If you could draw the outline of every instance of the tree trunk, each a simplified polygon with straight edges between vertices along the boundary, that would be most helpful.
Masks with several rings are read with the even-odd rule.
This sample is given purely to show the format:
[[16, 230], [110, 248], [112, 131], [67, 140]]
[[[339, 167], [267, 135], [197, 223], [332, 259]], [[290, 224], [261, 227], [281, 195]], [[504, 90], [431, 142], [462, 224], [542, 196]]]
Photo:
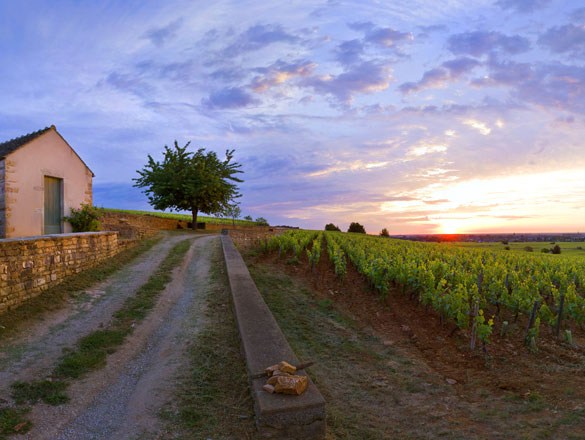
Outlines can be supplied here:
[[193, 207], [192, 210], [192, 229], [195, 230], [197, 229], [197, 221], [198, 209], [197, 207]]

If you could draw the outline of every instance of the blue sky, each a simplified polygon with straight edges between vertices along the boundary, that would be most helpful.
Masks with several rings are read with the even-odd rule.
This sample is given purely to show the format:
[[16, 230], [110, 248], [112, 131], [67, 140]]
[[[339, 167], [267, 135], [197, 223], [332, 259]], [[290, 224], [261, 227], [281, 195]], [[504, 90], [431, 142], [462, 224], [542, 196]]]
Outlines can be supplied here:
[[242, 213], [266, 217], [272, 223], [318, 228], [331, 221], [346, 229], [350, 221], [360, 221], [370, 233], [387, 226], [391, 233], [490, 231], [572, 231], [585, 230], [585, 5], [581, 1], [527, 0], [443, 1], [301, 1], [279, 2], [239, 1], [33, 1], [0, 3], [0, 140], [5, 140], [53, 124], [94, 170], [95, 204], [108, 207], [148, 209], [147, 199], [131, 183], [149, 153], [155, 157], [175, 140], [222, 153], [233, 148], [244, 172]]

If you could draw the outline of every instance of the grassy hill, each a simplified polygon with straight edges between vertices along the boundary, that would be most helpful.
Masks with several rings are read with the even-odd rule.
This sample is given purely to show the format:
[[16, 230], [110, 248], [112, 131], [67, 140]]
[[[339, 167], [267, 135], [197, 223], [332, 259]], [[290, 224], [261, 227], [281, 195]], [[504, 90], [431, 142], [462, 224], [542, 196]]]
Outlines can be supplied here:
[[[156, 217], [176, 219], [177, 220], [192, 221], [192, 216], [183, 214], [148, 211], [128, 210], [120, 209], [104, 208], [104, 211], [109, 212], [114, 212], [131, 214], [156, 216]], [[232, 219], [228, 218], [221, 218], [197, 215], [197, 222], [223, 224], [232, 224]], [[236, 219], [235, 222], [236, 225], [258, 225], [258, 222]]]

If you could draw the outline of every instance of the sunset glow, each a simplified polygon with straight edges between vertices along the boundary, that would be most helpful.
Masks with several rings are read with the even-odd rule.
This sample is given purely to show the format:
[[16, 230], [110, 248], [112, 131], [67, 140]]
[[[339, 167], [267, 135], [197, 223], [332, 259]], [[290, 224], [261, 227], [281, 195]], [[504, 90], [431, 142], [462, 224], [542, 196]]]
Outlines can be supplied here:
[[54, 123], [95, 172], [94, 197], [96, 204], [115, 208], [150, 209], [146, 198], [131, 183], [149, 154], [159, 158], [164, 145], [192, 143], [191, 148], [205, 147], [221, 154], [230, 147], [244, 170], [241, 203], [242, 215], [265, 216], [271, 223], [319, 229], [331, 221], [345, 230], [350, 222], [359, 221], [373, 234], [387, 227], [391, 234], [426, 233], [576, 231], [585, 230], [585, 8], [578, 0], [448, 2], [439, 9], [435, 1], [393, 2], [236, 2], [144, 1], [138, 9], [125, 2], [81, 4], [74, 9], [64, 0], [52, 2], [33, 0], [25, 5], [4, 1], [0, 7], [3, 32], [0, 92], [0, 141], [9, 139]]

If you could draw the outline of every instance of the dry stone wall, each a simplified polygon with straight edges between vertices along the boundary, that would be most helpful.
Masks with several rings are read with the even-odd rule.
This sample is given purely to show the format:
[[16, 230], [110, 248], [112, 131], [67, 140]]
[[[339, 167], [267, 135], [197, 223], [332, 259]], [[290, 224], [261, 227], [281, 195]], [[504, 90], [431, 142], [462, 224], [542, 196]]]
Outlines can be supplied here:
[[40, 294], [45, 290], [61, 282], [65, 277], [80, 272], [93, 266], [106, 259], [113, 257], [119, 250], [117, 232], [86, 232], [88, 233], [65, 234], [0, 240], [0, 313], [14, 307], [23, 302]]
[[103, 226], [102, 228], [119, 226], [122, 227], [133, 227], [145, 231], [171, 230], [180, 229], [187, 229], [187, 222], [178, 220], [147, 215], [140, 215], [127, 213], [111, 212], [105, 212], [102, 216], [100, 220]]
[[5, 160], [1, 159], [0, 162], [0, 238], [5, 237], [6, 235], [6, 213], [5, 190]]

